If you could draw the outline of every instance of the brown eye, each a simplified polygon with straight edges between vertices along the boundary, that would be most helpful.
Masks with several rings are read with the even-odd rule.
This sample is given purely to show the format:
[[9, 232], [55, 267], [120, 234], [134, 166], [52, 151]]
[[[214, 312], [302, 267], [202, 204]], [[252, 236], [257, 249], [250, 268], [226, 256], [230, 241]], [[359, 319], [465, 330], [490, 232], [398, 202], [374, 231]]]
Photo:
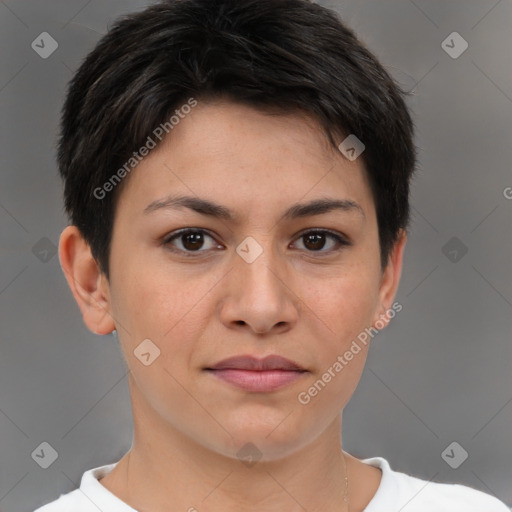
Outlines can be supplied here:
[[188, 250], [195, 250], [200, 249], [204, 242], [204, 237], [202, 233], [196, 232], [187, 232], [189, 233], [181, 234], [181, 238], [183, 246]]
[[305, 247], [311, 250], [318, 250], [322, 249], [325, 245], [326, 238], [325, 234], [317, 233], [312, 233], [310, 234], [303, 235], [304, 243]]
[[[302, 240], [305, 248], [308, 252], [313, 252], [328, 253], [336, 250], [336, 247], [352, 245], [343, 237], [333, 232], [322, 230], [317, 230], [315, 231], [309, 231], [302, 234], [298, 240]], [[327, 246], [328, 246], [327, 250], [322, 250]], [[329, 238], [331, 241], [329, 244]]]
[[176, 252], [187, 253], [204, 253], [213, 247], [218, 246], [212, 236], [207, 233], [203, 230], [197, 229], [188, 229], [186, 230], [182, 230], [165, 239], [163, 243], [165, 246], [169, 246], [170, 249]]

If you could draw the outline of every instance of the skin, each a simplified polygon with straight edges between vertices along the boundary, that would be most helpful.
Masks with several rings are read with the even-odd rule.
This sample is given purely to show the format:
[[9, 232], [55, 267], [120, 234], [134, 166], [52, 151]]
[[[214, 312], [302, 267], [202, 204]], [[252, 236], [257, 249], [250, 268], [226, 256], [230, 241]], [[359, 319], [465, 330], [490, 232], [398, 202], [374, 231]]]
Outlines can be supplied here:
[[[329, 145], [318, 124], [300, 113], [272, 116], [226, 100], [209, 103], [199, 102], [158, 147], [151, 151], [127, 178], [116, 208], [110, 258], [110, 282], [104, 277], [76, 227], [68, 226], [62, 233], [59, 246], [60, 262], [88, 329], [99, 335], [117, 329], [120, 345], [127, 363], [134, 424], [133, 446], [101, 484], [139, 512], [179, 510], [283, 512], [343, 511], [345, 460], [349, 477], [350, 512], [362, 511], [378, 490], [382, 472], [341, 451], [342, 411], [354, 392], [365, 365], [369, 343], [305, 406], [296, 397], [318, 380], [363, 330], [375, 324], [392, 305], [400, 279], [406, 232], [402, 232], [383, 273], [380, 266], [378, 232], [375, 208], [361, 157], [351, 162]], [[226, 358], [242, 354], [278, 354], [293, 360], [309, 371], [297, 381], [275, 392], [248, 393], [203, 370]], [[144, 215], [145, 206], [172, 193], [202, 197], [225, 206], [237, 214], [237, 222], [214, 218], [188, 209], [161, 209]], [[357, 201], [364, 213], [338, 210], [291, 220], [279, 220], [289, 206], [324, 197]], [[352, 245], [340, 246], [327, 235], [317, 247], [300, 233], [307, 229], [329, 229], [344, 235]], [[204, 243], [193, 246], [180, 236], [166, 246], [162, 239], [182, 228], [204, 228]], [[252, 264], [239, 257], [235, 249], [248, 236], [252, 236], [264, 251]], [[160, 356], [146, 367], [133, 353], [144, 339], [150, 339], [160, 350]], [[262, 453], [262, 458], [250, 468], [240, 461], [236, 452], [249, 441]]]

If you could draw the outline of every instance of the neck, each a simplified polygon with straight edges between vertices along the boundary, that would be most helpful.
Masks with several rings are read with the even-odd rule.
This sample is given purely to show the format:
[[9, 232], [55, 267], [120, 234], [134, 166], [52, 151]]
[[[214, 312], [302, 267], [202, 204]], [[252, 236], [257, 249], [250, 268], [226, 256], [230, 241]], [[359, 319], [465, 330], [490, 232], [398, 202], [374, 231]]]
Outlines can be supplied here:
[[207, 508], [209, 512], [233, 512], [243, 510], [258, 512], [303, 512], [307, 510], [311, 512], [338, 512], [348, 510], [346, 501], [345, 463], [350, 477], [349, 498], [352, 505], [351, 493], [357, 472], [354, 466], [355, 459], [346, 454], [344, 460], [341, 449], [341, 436], [342, 418], [339, 414], [320, 435], [308, 443], [288, 451], [287, 455], [269, 461], [263, 458], [253, 465], [245, 464], [238, 459], [224, 455], [187, 435], [160, 417], [153, 408], [144, 407], [145, 402], [137, 399], [137, 390], [132, 389], [132, 405], [134, 412], [134, 441], [131, 449], [119, 462], [114, 470], [101, 480], [102, 485], [135, 509], [162, 512], [170, 510], [203, 510]]

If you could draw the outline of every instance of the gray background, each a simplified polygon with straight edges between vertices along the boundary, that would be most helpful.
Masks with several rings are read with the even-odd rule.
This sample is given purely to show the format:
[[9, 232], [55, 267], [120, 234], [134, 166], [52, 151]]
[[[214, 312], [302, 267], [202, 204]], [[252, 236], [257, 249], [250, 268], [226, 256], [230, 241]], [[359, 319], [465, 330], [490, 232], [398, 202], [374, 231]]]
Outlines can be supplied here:
[[[488, 1], [322, 1], [322, 5], [335, 8], [405, 88], [416, 92], [409, 102], [416, 120], [419, 170], [412, 189], [413, 220], [400, 287], [396, 298], [404, 308], [375, 340], [360, 384], [344, 413], [344, 449], [358, 457], [384, 456], [394, 469], [435, 481], [458, 482], [483, 490], [512, 505], [512, 326], [512, 239], [511, 235], [512, 201], [505, 196], [512, 184], [512, 1]], [[66, 84], [83, 58], [119, 14], [144, 7], [144, 1], [0, 0], [0, 128], [1, 166], [0, 213], [2, 258], [0, 268], [0, 512], [28, 511], [76, 488], [84, 470], [118, 460], [131, 446], [132, 425], [125, 366], [113, 336], [95, 336], [85, 328], [54, 253], [61, 229], [66, 225], [55, 161], [56, 132]], [[470, 44], [467, 50], [455, 60], [446, 53], [440, 43], [455, 30]], [[30, 45], [45, 30], [59, 43], [55, 53], [43, 60]], [[461, 466], [453, 470], [440, 455], [455, 440], [470, 454]], [[30, 456], [42, 442], [47, 442], [59, 453], [56, 461], [45, 470]]]

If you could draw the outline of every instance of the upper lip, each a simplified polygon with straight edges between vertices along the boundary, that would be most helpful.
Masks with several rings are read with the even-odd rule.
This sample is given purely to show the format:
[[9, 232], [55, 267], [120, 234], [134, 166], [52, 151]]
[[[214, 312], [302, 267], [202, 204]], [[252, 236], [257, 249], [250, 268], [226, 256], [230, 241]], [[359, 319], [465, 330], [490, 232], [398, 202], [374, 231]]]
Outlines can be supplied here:
[[215, 370], [228, 369], [235, 369], [259, 371], [275, 370], [302, 371], [306, 371], [298, 363], [278, 355], [270, 355], [261, 359], [248, 355], [243, 355], [241, 356], [235, 356], [223, 360], [211, 367], [206, 368]]

